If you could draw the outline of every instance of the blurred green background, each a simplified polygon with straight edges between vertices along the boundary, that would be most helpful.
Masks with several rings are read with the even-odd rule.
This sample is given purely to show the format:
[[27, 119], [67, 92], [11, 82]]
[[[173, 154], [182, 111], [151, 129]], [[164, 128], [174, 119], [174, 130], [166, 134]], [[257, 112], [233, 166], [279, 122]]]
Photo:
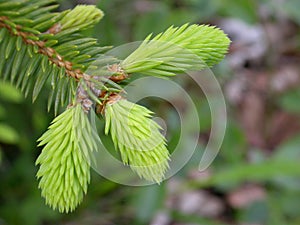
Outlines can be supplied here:
[[[181, 25], [187, 22], [212, 24], [221, 27], [228, 34], [232, 41], [229, 53], [221, 64], [212, 69], [221, 85], [226, 99], [228, 118], [227, 132], [219, 155], [207, 171], [199, 173], [197, 169], [200, 157], [210, 131], [210, 111], [205, 98], [190, 80], [180, 80], [182, 86], [190, 90], [191, 96], [197, 104], [201, 127], [199, 146], [190, 162], [175, 176], [159, 185], [144, 187], [132, 187], [120, 185], [107, 180], [94, 173], [88, 193], [83, 202], [75, 212], [70, 214], [61, 214], [48, 208], [41, 197], [35, 177], [37, 169], [33, 164], [41, 149], [36, 147], [36, 140], [45, 130], [53, 117], [53, 112], [46, 114], [46, 93], [34, 104], [7, 83], [0, 82], [0, 225], [76, 224], [91, 225], [190, 225], [194, 224], [209, 225], [300, 225], [300, 150], [300, 66], [300, 25], [300, 0], [131, 0], [116, 0], [82, 1], [60, 0], [62, 10], [72, 7], [80, 3], [95, 4], [105, 12], [105, 17], [95, 28], [86, 32], [98, 38], [101, 44], [117, 46], [128, 42], [141, 40], [151, 33], [158, 33], [173, 25]], [[162, 101], [147, 101], [151, 109], [166, 119], [169, 127], [167, 136], [172, 137], [178, 135], [178, 121], [173, 109]]]

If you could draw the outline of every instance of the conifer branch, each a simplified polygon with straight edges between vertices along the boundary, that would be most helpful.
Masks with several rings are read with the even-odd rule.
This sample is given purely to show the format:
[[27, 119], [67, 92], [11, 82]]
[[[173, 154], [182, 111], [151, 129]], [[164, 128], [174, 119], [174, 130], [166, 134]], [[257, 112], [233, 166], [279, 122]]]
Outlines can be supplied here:
[[190, 24], [185, 24], [179, 27], [174, 27], [172, 26], [165, 31], [157, 35], [151, 39], [152, 35], [151, 33], [138, 48], [127, 57], [121, 64], [122, 69], [128, 73], [139, 72], [148, 75], [162, 77], [174, 76], [176, 74], [193, 70], [195, 71], [210, 67], [220, 62], [224, 57], [227, 52], [230, 41], [229, 39], [223, 31], [213, 26]]
[[[52, 62], [54, 64], [59, 67], [63, 67], [65, 70], [67, 75], [73, 78], [77, 81], [81, 79], [82, 78], [89, 76], [90, 75], [85, 74], [79, 69], [73, 69], [72, 66], [72, 62], [63, 59], [63, 57], [58, 53], [57, 53], [55, 49], [45, 46], [47, 45], [47, 41], [40, 41], [38, 36], [35, 34], [28, 32], [26, 32], [22, 31], [22, 26], [20, 25], [16, 25], [11, 22], [8, 17], [4, 16], [0, 16], [0, 28], [5, 28], [8, 30], [10, 34], [22, 38], [22, 40], [25, 44], [34, 46], [38, 48], [37, 52], [48, 57], [48, 60]], [[54, 28], [58, 26], [56, 23], [54, 26], [49, 29], [49, 30], [45, 32], [51, 34], [56, 34], [60, 32], [56, 29]]]
[[151, 181], [159, 183], [163, 180], [165, 172], [169, 167], [168, 163], [169, 159], [169, 152], [166, 146], [166, 141], [164, 137], [160, 132], [162, 129], [157, 123], [152, 120], [152, 116], [153, 112], [142, 106], [129, 102], [119, 95], [112, 95], [108, 100], [104, 110], [105, 124], [105, 135], [110, 132], [115, 148], [119, 150], [121, 155], [122, 161], [127, 165], [141, 177]]
[[102, 11], [93, 6], [80, 5], [71, 10], [53, 13], [58, 6], [55, 0], [30, 0], [14, 1], [0, 0], [0, 78], [5, 80], [9, 79], [27, 95], [32, 92], [33, 102], [37, 97], [48, 80], [51, 85], [48, 101], [48, 111], [53, 103], [56, 115], [59, 107], [68, 106], [66, 110], [54, 119], [48, 129], [39, 140], [39, 146], [45, 146], [36, 162], [40, 167], [37, 175], [42, 194], [48, 204], [53, 208], [58, 208], [60, 212], [71, 212], [82, 200], [90, 180], [90, 153], [97, 150], [99, 136], [89, 120], [89, 113], [94, 109], [98, 115], [103, 115], [105, 122], [105, 134], [110, 134], [115, 147], [119, 151], [122, 161], [141, 177], [158, 183], [162, 181], [168, 168], [170, 156], [164, 136], [160, 133], [161, 127], [152, 120], [152, 112], [146, 108], [127, 101], [122, 82], [134, 73], [142, 73], [146, 75], [162, 77], [173, 76], [181, 72], [210, 67], [222, 60], [227, 51], [230, 41], [222, 31], [214, 27], [185, 24], [180, 27], [172, 27], [151, 39], [151, 35], [146, 38], [142, 44], [123, 61], [103, 54], [107, 47], [100, 47], [96, 39], [82, 36], [81, 31], [96, 24], [103, 16]]
[[[45, 12], [57, 7], [57, 5], [43, 6], [53, 3], [53, 1], [39, 0], [26, 0], [17, 4], [6, 2], [0, 5], [0, 42], [5, 53], [5, 58], [0, 65], [0, 70], [4, 66], [4, 62], [8, 61], [7, 73], [4, 73], [4, 79], [10, 78], [27, 95], [33, 88], [33, 100], [34, 102], [47, 80], [51, 77], [51, 83], [52, 87], [48, 102], [48, 110], [51, 106], [54, 99], [55, 107], [55, 114], [57, 114], [59, 103], [63, 106], [73, 101], [76, 97], [76, 91], [79, 81], [85, 81], [89, 88], [94, 90], [94, 92], [101, 92], [95, 85], [91, 85], [93, 80], [97, 80], [94, 75], [85, 73], [86, 69], [90, 63], [90, 59], [103, 52], [107, 47], [98, 47], [95, 39], [81, 37], [80, 32], [96, 23], [101, 19], [103, 15], [102, 11], [93, 6], [89, 6], [79, 5], [72, 10], [68, 10], [60, 13], [50, 13], [47, 15], [41, 15]], [[26, 69], [21, 72], [17, 80], [15, 80], [17, 73], [12, 64], [21, 64], [23, 60], [28, 62], [24, 66]], [[6, 11], [6, 9], [11, 7], [16, 7], [20, 9], [12, 16], [12, 11]], [[36, 25], [29, 29], [28, 24], [22, 24], [27, 16], [31, 18], [27, 23]], [[107, 89], [103, 82], [96, 81], [102, 83], [101, 87]], [[14, 54], [14, 44], [18, 54]], [[31, 13], [34, 9], [38, 12]], [[8, 33], [12, 38], [7, 38]], [[36, 23], [35, 19], [40, 22]]]
[[[83, 80], [87, 85], [87, 87], [93, 90], [93, 93], [98, 93], [97, 97], [101, 94], [101, 90], [97, 89], [92, 83], [91, 81], [94, 77], [97, 81], [99, 76], [90, 75], [78, 69], [73, 69], [73, 63], [69, 61], [64, 59], [55, 49], [47, 46], [48, 40], [43, 41], [39, 40], [39, 36], [33, 33], [22, 31], [23, 27], [10, 21], [8, 17], [4, 16], [0, 16], [0, 28], [6, 28], [12, 36], [20, 37], [24, 44], [33, 46], [37, 48], [36, 53], [41, 54], [47, 57], [49, 61], [58, 67], [63, 68], [68, 77], [74, 78], [76, 82]], [[107, 67], [108, 72], [109, 71], [113, 73], [108, 79], [114, 82], [119, 82], [127, 78], [129, 76], [116, 64]], [[58, 34], [63, 30], [59, 22], [58, 24], [55, 24], [44, 33], [47, 34]], [[92, 104], [89, 96], [85, 93], [85, 98], [81, 101], [86, 112], [90, 110]], [[76, 98], [81, 100], [83, 91], [82, 87], [78, 89], [77, 94], [82, 95]], [[70, 26], [71, 22], [67, 20], [66, 23]]]

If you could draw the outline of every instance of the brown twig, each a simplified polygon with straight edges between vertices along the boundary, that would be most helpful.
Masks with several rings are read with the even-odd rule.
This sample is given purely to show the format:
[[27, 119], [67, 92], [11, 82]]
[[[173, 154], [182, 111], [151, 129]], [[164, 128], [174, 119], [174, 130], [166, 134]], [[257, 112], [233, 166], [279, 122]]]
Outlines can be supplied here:
[[[73, 69], [72, 64], [72, 62], [63, 59], [63, 57], [52, 48], [50, 47], [45, 47], [46, 41], [36, 41], [29, 38], [27, 37], [37, 37], [37, 36], [31, 33], [22, 31], [22, 27], [19, 25], [17, 25], [14, 32], [12, 27], [6, 23], [5, 22], [5, 21], [9, 21], [9, 18], [5, 16], [0, 16], [0, 27], [5, 28], [12, 34], [10, 35], [18, 36], [22, 37], [23, 42], [27, 44], [28, 45], [37, 46], [38, 48], [38, 52], [48, 57], [50, 61], [59, 67], [64, 67], [67, 75], [77, 80], [83, 78], [83, 72], [78, 69]], [[54, 26], [48, 30], [48, 33], [51, 33]]]
[[[106, 94], [106, 92], [99, 90], [95, 90], [95, 88], [90, 81], [90, 78], [94, 76], [83, 73], [80, 69], [74, 69], [72, 62], [65, 60], [55, 49], [46, 46], [47, 41], [32, 40], [35, 36], [38, 40], [38, 36], [32, 33], [28, 32], [22, 31], [22, 26], [18, 25], [12, 27], [10, 24], [11, 22], [8, 17], [4, 16], [0, 16], [0, 28], [6, 28], [12, 36], [20, 36], [25, 44], [39, 47], [38, 48], [38, 53], [47, 56], [49, 60], [54, 64], [59, 67], [63, 67], [67, 75], [73, 78], [78, 82], [79, 80], [84, 79], [87, 83], [88, 87], [101, 99], [101, 95]], [[84, 111], [88, 112], [92, 106], [92, 102], [89, 97], [87, 93], [83, 89], [80, 84], [77, 91], [77, 102], [82, 104]], [[108, 70], [115, 73], [115, 74], [109, 77], [110, 80], [116, 83], [122, 81], [128, 77], [124, 70], [121, 68], [119, 64], [115, 64], [111, 66], [108, 66]], [[60, 32], [62, 27], [59, 23], [55, 24], [44, 33], [56, 34]], [[97, 109], [101, 107], [101, 113], [102, 113], [104, 106], [108, 101], [104, 101], [102, 105], [97, 105]], [[110, 93], [110, 96], [112, 96], [116, 93]]]

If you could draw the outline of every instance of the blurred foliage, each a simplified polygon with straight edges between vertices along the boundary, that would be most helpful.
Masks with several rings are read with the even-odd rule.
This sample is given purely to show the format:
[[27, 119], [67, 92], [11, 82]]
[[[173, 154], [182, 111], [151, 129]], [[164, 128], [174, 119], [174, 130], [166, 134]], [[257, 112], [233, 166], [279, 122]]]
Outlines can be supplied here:
[[[0, 83], [0, 225], [77, 224], [95, 225], [124, 224], [150, 225], [158, 213], [165, 213], [174, 224], [204, 224], [208, 225], [251, 224], [273, 225], [300, 224], [300, 184], [299, 180], [300, 174], [299, 160], [300, 132], [296, 133], [271, 149], [264, 149], [251, 144], [238, 116], [238, 108], [228, 103], [228, 113], [229, 117], [226, 135], [219, 155], [209, 169], [210, 174], [207, 178], [191, 179], [190, 172], [197, 169], [210, 128], [210, 110], [204, 96], [196, 91], [189, 80], [179, 81], [183, 87], [188, 89], [197, 106], [201, 125], [200, 143], [189, 163], [174, 177], [160, 185], [144, 187], [129, 187], [120, 185], [104, 179], [94, 172], [90, 190], [83, 203], [74, 213], [65, 215], [52, 210], [45, 205], [38, 189], [35, 177], [37, 168], [33, 164], [40, 151], [36, 146], [36, 140], [43, 132], [53, 117], [53, 113], [46, 114], [46, 96], [42, 96], [33, 106], [28, 99], [23, 98], [18, 91], [7, 83]], [[260, 6], [267, 7], [273, 15], [284, 14], [292, 24], [300, 24], [299, 0], [282, 1], [282, 5], [270, 0], [259, 1], [247, 0], [136, 0], [101, 0], [95, 2], [105, 13], [105, 17], [94, 30], [90, 31], [104, 45], [117, 45], [142, 39], [149, 33], [157, 33], [172, 25], [181, 25], [187, 22], [194, 23], [214, 23], [225, 18], [236, 18], [250, 24], [261, 24], [262, 20], [259, 10]], [[222, 199], [227, 209], [219, 218], [211, 218], [195, 213], [189, 214], [166, 205], [170, 198], [169, 189], [174, 186], [174, 181], [180, 182], [178, 195], [184, 192], [206, 190]], [[244, 207], [229, 206], [227, 196], [247, 184], [257, 184], [265, 190], [265, 197]], [[172, 108], [162, 101], [146, 101], [156, 113], [167, 121], [170, 145], [176, 145], [176, 138], [179, 134], [178, 125], [178, 117]], [[278, 108], [287, 114], [299, 115], [299, 87], [269, 97], [268, 101], [272, 101], [272, 108]], [[225, 84], [235, 72], [228, 68], [227, 63], [223, 62], [213, 69], [221, 84]], [[64, 9], [76, 4], [77, 2], [69, 0], [61, 0]], [[275, 64], [263, 65], [271, 70], [277, 68]], [[193, 120], [187, 126], [193, 126]], [[299, 37], [300, 30], [297, 26]]]
[[294, 89], [290, 90], [285, 93], [278, 98], [278, 104], [284, 109], [289, 112], [294, 113], [299, 113], [300, 111], [300, 106], [298, 103], [300, 96], [300, 89]]

